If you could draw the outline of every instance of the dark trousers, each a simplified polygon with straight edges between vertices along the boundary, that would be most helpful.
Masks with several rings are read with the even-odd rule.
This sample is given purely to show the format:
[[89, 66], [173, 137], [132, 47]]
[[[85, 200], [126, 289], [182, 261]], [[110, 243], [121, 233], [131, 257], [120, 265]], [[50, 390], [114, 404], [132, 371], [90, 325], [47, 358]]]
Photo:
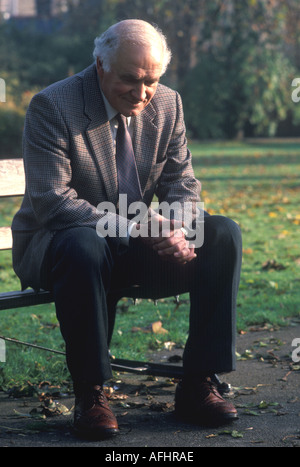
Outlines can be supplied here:
[[82, 383], [99, 384], [112, 377], [108, 348], [113, 320], [113, 313], [119, 289], [134, 285], [140, 285], [148, 298], [168, 297], [187, 292], [190, 294], [190, 314], [189, 333], [183, 357], [184, 373], [189, 376], [205, 374], [228, 372], [235, 369], [235, 325], [236, 303], [240, 274], [242, 250], [240, 229], [232, 220], [221, 216], [206, 216], [205, 220], [204, 243], [197, 251], [197, 258], [185, 265], [178, 265], [164, 261], [154, 252], [137, 239], [130, 242], [129, 248], [120, 248], [119, 242], [115, 239], [99, 237], [94, 229], [85, 227], [73, 228], [57, 232], [50, 248], [51, 287], [54, 295], [57, 315], [66, 345], [67, 363], [74, 382]]

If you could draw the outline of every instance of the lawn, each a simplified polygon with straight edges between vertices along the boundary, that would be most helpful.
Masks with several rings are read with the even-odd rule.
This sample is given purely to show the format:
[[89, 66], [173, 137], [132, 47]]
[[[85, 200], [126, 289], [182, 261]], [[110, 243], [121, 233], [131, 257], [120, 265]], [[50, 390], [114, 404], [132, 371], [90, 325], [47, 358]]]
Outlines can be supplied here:
[[207, 210], [212, 213], [220, 213], [232, 218], [240, 225], [243, 236], [243, 265], [238, 304], [238, 331], [242, 330], [250, 325], [269, 323], [273, 325], [285, 324], [290, 317], [300, 315], [300, 295], [299, 291], [300, 271], [299, 227], [300, 221], [300, 185], [299, 181], [300, 165], [300, 143], [293, 141], [252, 141], [247, 143], [223, 143], [191, 146], [195, 154], [194, 166], [198, 178], [202, 180], [203, 188], [202, 196]]
[[[192, 142], [189, 146], [193, 155], [193, 163], [197, 178], [202, 181], [202, 199], [208, 212], [225, 215], [233, 219], [240, 225], [243, 236], [243, 264], [238, 302], [237, 331], [242, 332], [252, 327], [270, 327], [286, 325], [299, 318], [300, 306], [300, 249], [299, 245], [300, 203], [300, 140], [252, 140], [241, 142], [212, 142], [202, 143]], [[127, 299], [120, 301], [111, 350], [116, 356], [143, 359], [150, 353], [165, 347], [183, 346], [188, 332], [188, 296], [182, 296], [179, 304], [172, 298], [161, 300], [157, 304], [144, 300], [134, 305]], [[55, 384], [69, 377], [62, 356], [10, 343], [7, 343], [7, 363], [0, 363], [0, 388], [26, 381], [36, 382], [46, 378]], [[53, 304], [26, 309], [1, 312], [1, 335], [12, 337], [60, 350], [64, 349]], [[19, 288], [18, 281], [11, 269], [11, 252], [2, 252], [0, 271], [1, 291]], [[0, 225], [9, 222], [20, 201], [5, 200], [1, 203]]]

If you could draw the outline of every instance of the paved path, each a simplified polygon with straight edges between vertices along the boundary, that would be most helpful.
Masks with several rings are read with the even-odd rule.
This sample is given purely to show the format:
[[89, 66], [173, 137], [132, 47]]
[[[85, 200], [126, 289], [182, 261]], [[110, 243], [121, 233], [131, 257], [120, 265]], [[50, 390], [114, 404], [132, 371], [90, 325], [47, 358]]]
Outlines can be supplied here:
[[[294, 325], [274, 331], [259, 330], [238, 336], [237, 350], [240, 355], [245, 355], [245, 359], [239, 359], [236, 372], [221, 377], [232, 385], [231, 397], [239, 412], [239, 419], [232, 424], [221, 428], [205, 428], [178, 422], [174, 417], [173, 408], [175, 385], [163, 378], [148, 380], [146, 376], [136, 376], [128, 374], [122, 374], [117, 377], [119, 389], [114, 391], [111, 397], [111, 405], [118, 418], [120, 429], [120, 435], [110, 440], [99, 442], [90, 442], [77, 440], [70, 431], [73, 415], [71, 410], [68, 414], [50, 417], [43, 420], [35, 417], [33, 411], [39, 416], [42, 404], [35, 398], [25, 399], [8, 398], [6, 394], [0, 392], [0, 447], [103, 447], [102, 456], [113, 452], [131, 453], [137, 447], [161, 448], [162, 451], [186, 449], [196, 453], [198, 447], [289, 447], [300, 446], [300, 395], [299, 391], [300, 365], [292, 361], [292, 341], [296, 338], [300, 338], [300, 323]], [[73, 398], [67, 397], [56, 400], [68, 409], [72, 409]], [[166, 360], [170, 354], [166, 352], [158, 356]]]

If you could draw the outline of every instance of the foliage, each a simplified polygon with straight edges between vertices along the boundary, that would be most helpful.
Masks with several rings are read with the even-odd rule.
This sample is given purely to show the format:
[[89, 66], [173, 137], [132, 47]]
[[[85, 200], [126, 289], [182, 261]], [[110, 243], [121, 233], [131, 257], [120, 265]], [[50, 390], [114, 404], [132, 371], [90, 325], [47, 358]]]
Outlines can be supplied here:
[[1, 141], [0, 156], [7, 157], [17, 156], [21, 154], [21, 139], [23, 128], [24, 116], [18, 109], [12, 108], [5, 106], [0, 106], [0, 139]]
[[15, 157], [20, 157], [22, 152], [22, 136], [26, 111], [29, 102], [34, 93], [34, 90], [28, 91], [22, 91], [17, 78], [13, 79], [8, 79], [7, 74], [3, 74], [3, 79], [5, 79], [7, 83], [6, 94], [6, 102], [0, 104], [0, 157], [4, 158]]
[[[156, 23], [166, 35], [174, 56], [169, 69], [161, 81], [181, 91], [183, 99], [188, 130], [194, 138], [226, 137], [231, 138], [245, 135], [275, 136], [280, 122], [287, 121], [286, 133], [296, 130], [293, 125], [299, 124], [299, 109], [291, 99], [291, 82], [300, 70], [299, 44], [300, 40], [300, 6], [297, 0], [280, 1], [250, 0], [213, 0], [209, 2], [202, 0], [161, 0], [146, 4], [140, 0], [87, 0], [67, 1], [68, 11], [53, 18], [49, 18], [48, 1], [42, 0], [39, 4], [40, 14], [37, 20], [0, 22], [0, 75], [6, 78], [8, 86], [12, 82], [17, 83], [12, 94], [15, 105], [19, 106], [18, 99], [23, 93], [35, 91], [79, 71], [91, 63], [94, 38], [115, 21], [135, 17]], [[1, 113], [2, 128], [7, 128], [7, 140], [14, 141], [14, 135], [10, 126], [11, 113]], [[16, 116], [16, 133], [21, 131], [17, 111]], [[14, 152], [20, 151], [18, 142]], [[16, 140], [20, 141], [20, 134]]]
[[281, 5], [275, 1], [271, 8], [269, 2], [257, 1], [243, 1], [212, 2], [205, 13], [204, 27], [198, 40], [198, 63], [188, 71], [181, 90], [184, 97], [187, 125], [193, 137], [211, 137], [219, 134], [226, 137], [242, 136], [245, 130], [255, 135], [274, 136], [279, 123], [286, 118], [287, 112], [293, 108], [290, 93], [290, 85], [296, 69], [283, 46], [285, 22]]
[[[225, 107], [228, 94], [228, 90], [224, 84], [224, 71], [220, 65], [213, 57], [203, 56], [198, 65], [191, 70], [187, 75], [184, 83], [180, 91], [184, 98], [183, 103], [185, 114], [185, 119], [188, 132], [191, 137], [202, 139], [218, 139], [223, 138], [227, 135], [223, 127]], [[218, 79], [214, 78], [218, 75]]]

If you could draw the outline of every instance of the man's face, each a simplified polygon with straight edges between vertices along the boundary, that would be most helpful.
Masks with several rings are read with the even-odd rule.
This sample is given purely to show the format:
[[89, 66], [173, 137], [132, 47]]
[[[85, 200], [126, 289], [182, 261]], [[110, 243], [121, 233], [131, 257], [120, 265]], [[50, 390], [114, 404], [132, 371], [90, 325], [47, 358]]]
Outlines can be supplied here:
[[156, 91], [162, 68], [162, 52], [160, 47], [124, 46], [118, 52], [116, 58], [111, 65], [111, 70], [108, 72], [103, 70], [101, 62], [97, 58], [97, 69], [102, 90], [105, 96], [113, 108], [127, 117], [138, 115], [149, 103]]

